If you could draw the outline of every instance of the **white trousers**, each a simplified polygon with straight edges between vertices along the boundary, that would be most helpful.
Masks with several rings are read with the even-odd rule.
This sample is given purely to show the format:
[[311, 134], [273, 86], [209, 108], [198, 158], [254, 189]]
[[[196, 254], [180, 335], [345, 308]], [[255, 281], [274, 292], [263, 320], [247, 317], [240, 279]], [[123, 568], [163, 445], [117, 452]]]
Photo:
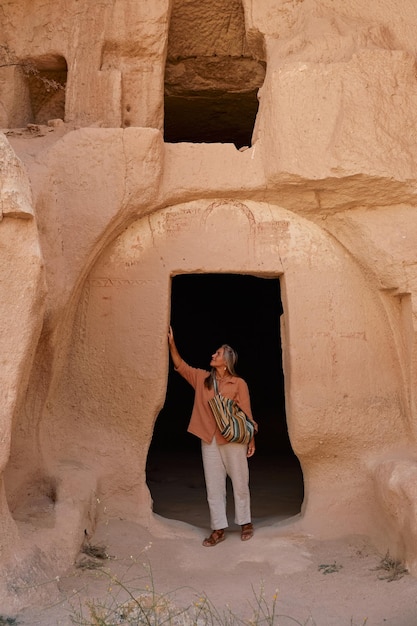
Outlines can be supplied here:
[[228, 525], [226, 510], [226, 479], [228, 474], [232, 483], [235, 508], [235, 524], [242, 525], [251, 522], [249, 480], [249, 473], [247, 457], [247, 448], [246, 444], [230, 443], [218, 445], [214, 437], [210, 445], [202, 441], [202, 456], [210, 515], [211, 529], [225, 529]]

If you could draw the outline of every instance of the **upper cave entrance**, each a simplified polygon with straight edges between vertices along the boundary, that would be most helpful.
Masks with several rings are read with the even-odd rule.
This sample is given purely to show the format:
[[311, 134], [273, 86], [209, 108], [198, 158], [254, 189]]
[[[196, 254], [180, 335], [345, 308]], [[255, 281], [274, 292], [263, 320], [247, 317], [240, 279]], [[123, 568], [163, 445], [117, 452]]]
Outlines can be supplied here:
[[[209, 369], [210, 356], [222, 343], [228, 343], [236, 349], [239, 356], [237, 371], [248, 383], [253, 413], [259, 424], [259, 433], [256, 438], [257, 451], [250, 461], [252, 504], [252, 515], [257, 522], [273, 517], [285, 519], [299, 513], [303, 496], [303, 480], [300, 466], [289, 441], [285, 410], [284, 380], [281, 353], [280, 318], [282, 311], [279, 279], [236, 274], [191, 274], [176, 276], [172, 281], [171, 304], [171, 320], [181, 357], [193, 366]], [[154, 512], [168, 518], [178, 519], [199, 526], [207, 526], [208, 515], [199, 439], [186, 432], [193, 404], [193, 390], [174, 370], [171, 362], [165, 404], [157, 419], [147, 461], [147, 480], [154, 503]], [[231, 310], [224, 307], [227, 302], [239, 303]], [[234, 506], [231, 494], [227, 501], [231, 512]]]
[[18, 57], [5, 46], [0, 51], [2, 73], [0, 75], [0, 92], [2, 89], [3, 106], [0, 112], [0, 123], [9, 128], [15, 128], [22, 127], [30, 123], [45, 124], [50, 120], [59, 118], [65, 121], [66, 91], [68, 69], [66, 60], [62, 55], [51, 53], [33, 56]]
[[26, 58], [23, 63], [23, 68], [28, 84], [30, 106], [32, 114], [32, 121], [39, 124], [44, 124], [53, 119], [60, 119], [65, 120], [65, 94], [68, 70], [66, 61], [64, 57], [52, 54], [35, 57]]
[[168, 50], [165, 73], [164, 118], [164, 137], [166, 142], [207, 142], [234, 143], [237, 148], [251, 145], [253, 130], [258, 109], [258, 89], [262, 86], [265, 75], [265, 62], [254, 57], [248, 45], [246, 37], [243, 8], [240, 0], [175, 0], [172, 11], [168, 41]]

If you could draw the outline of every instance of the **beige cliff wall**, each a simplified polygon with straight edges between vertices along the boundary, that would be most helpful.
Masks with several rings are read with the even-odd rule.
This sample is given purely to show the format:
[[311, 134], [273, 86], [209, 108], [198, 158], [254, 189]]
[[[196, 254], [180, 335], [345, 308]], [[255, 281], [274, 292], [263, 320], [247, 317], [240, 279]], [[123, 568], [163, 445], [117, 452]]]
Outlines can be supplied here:
[[[77, 0], [66, 3], [64, 11], [61, 4], [26, 1], [9, 4], [4, 10], [3, 22], [4, 34], [3, 42], [17, 61], [30, 60], [41, 69], [59, 69], [63, 59], [66, 63], [68, 73], [65, 112], [66, 119], [83, 125], [98, 124], [110, 127], [129, 126], [148, 126], [162, 128], [163, 118], [163, 105], [161, 99], [163, 91], [164, 56], [166, 47], [169, 9], [167, 0], [156, 0], [151, 3], [105, 1], [99, 4], [80, 6]], [[18, 68], [11, 68], [8, 83], [16, 83], [7, 101], [9, 105], [3, 124], [17, 126], [33, 120], [27, 119], [30, 102], [24, 107], [21, 99], [31, 100], [25, 91]]]
[[[6, 66], [0, 69], [1, 187], [2, 359], [0, 542], [3, 580], [25, 576], [28, 583], [61, 572], [76, 555], [86, 528], [93, 533], [97, 520], [116, 515], [156, 527], [144, 469], [155, 422], [165, 397], [168, 371], [167, 335], [172, 277], [182, 273], [235, 273], [280, 277], [284, 313], [281, 321], [288, 430], [304, 473], [305, 497], [297, 528], [324, 537], [353, 532], [364, 533], [403, 560], [416, 573], [416, 389], [417, 225], [416, 198], [417, 162], [417, 83], [415, 74], [417, 17], [413, 0], [384, 2], [371, 11], [367, 2], [228, 2], [105, 2], [85, 10], [75, 1], [66, 3], [9, 2], [2, 12]], [[166, 106], [181, 111], [197, 101], [210, 108], [222, 92], [231, 100], [230, 119], [259, 87], [259, 107], [250, 148], [239, 152], [232, 143], [164, 142], [164, 79]], [[28, 533], [22, 520], [33, 495], [49, 499], [49, 523]], [[47, 78], [65, 72], [67, 82], [50, 94], [44, 90]], [[0, 590], [12, 608], [33, 600], [28, 595], [9, 596], [4, 582]], [[23, 71], [29, 61], [35, 67], [35, 83], [28, 81]]]

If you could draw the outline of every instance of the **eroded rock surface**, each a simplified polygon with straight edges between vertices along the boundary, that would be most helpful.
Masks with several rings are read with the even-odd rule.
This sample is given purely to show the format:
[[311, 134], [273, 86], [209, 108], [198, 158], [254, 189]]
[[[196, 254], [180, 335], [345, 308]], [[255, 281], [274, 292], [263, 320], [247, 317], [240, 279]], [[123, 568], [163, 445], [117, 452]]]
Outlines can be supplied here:
[[283, 309], [281, 324], [286, 416], [291, 443], [303, 469], [305, 497], [296, 529], [323, 537], [362, 532], [416, 570], [414, 513], [417, 265], [417, 147], [416, 14], [414, 0], [389, 0], [376, 7], [364, 2], [247, 0], [122, 2], [110, 0], [86, 7], [71, 2], [10, 2], [2, 8], [1, 21], [4, 43], [0, 48], [0, 225], [1, 393], [0, 448], [0, 540], [4, 606], [17, 607], [37, 600], [15, 590], [26, 571], [29, 581], [57, 575], [75, 558], [87, 532], [92, 535], [97, 521], [117, 516], [151, 527], [157, 526], [146, 481], [146, 461], [156, 419], [166, 396], [168, 369], [166, 333], [169, 322], [171, 280], [177, 274], [226, 273], [280, 278]]

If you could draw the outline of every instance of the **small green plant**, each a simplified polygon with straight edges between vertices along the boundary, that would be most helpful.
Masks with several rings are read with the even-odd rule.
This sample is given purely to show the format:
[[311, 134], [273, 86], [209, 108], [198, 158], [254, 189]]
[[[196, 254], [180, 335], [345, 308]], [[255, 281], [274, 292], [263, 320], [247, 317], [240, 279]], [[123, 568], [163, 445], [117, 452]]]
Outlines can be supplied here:
[[16, 618], [9, 617], [5, 617], [0, 615], [0, 626], [17, 626], [19, 622], [17, 622]]
[[318, 570], [322, 572], [324, 574], [329, 574], [338, 572], [343, 566], [339, 564], [337, 564], [335, 560], [333, 563], [329, 564], [322, 564], [318, 566]]
[[387, 551], [386, 555], [382, 558], [378, 566], [377, 566], [370, 571], [379, 571], [383, 572], [377, 576], [381, 580], [386, 580], [387, 582], [391, 582], [399, 579], [408, 574], [408, 571], [403, 564], [399, 561], [394, 559], [389, 555], [389, 551]]

